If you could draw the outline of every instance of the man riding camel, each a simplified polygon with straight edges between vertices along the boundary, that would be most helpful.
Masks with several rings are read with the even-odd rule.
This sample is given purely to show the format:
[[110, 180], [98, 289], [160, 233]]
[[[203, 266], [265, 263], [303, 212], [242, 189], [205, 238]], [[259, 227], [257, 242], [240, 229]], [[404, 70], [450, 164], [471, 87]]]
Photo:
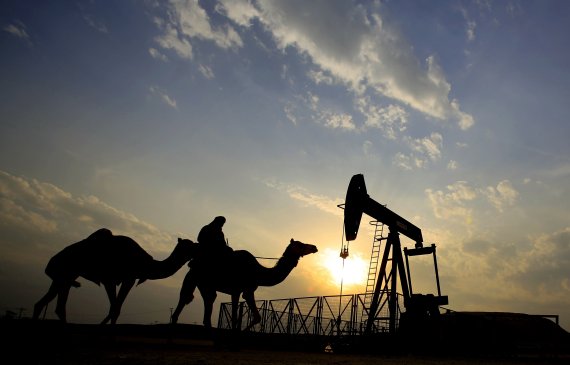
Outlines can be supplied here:
[[[197, 238], [200, 247], [198, 255], [191, 260], [188, 264], [190, 270], [185, 277], [183, 287], [187, 288], [188, 292], [192, 294], [197, 286], [196, 279], [201, 271], [206, 270], [220, 264], [225, 266], [231, 258], [233, 250], [229, 245], [222, 230], [223, 226], [227, 220], [222, 216], [216, 216], [212, 222], [202, 227]], [[187, 304], [193, 299], [194, 295], [189, 295]]]

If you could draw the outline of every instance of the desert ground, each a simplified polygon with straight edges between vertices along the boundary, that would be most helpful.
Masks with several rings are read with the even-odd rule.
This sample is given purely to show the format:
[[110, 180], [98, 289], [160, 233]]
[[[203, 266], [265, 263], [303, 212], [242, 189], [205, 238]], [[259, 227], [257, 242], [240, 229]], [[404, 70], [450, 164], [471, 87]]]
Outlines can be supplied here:
[[199, 326], [178, 326], [174, 331], [168, 325], [158, 326], [119, 326], [80, 325], [52, 323], [33, 323], [29, 321], [0, 322], [4, 359], [13, 359], [3, 363], [24, 364], [52, 364], [67, 365], [114, 364], [193, 365], [219, 364], [223, 365], [260, 364], [276, 365], [291, 364], [312, 364], [359, 365], [374, 364], [397, 365], [408, 364], [412, 365], [449, 364], [461, 365], [486, 364], [570, 364], [570, 354], [537, 352], [491, 354], [475, 351], [468, 354], [418, 351], [413, 351], [414, 345], [398, 346], [397, 350], [387, 343], [373, 343], [366, 346], [367, 351], [340, 351], [340, 347], [332, 351], [322, 343], [316, 347], [315, 343], [292, 341], [288, 345], [281, 338], [242, 337], [237, 339], [229, 335], [207, 333]]

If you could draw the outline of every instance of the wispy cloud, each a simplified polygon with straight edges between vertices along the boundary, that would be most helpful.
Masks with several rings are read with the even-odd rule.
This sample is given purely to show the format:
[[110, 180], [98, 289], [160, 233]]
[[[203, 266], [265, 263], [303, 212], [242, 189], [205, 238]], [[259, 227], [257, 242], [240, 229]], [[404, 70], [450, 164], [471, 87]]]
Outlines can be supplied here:
[[205, 78], [210, 79], [214, 78], [215, 76], [213, 71], [209, 66], [200, 64], [202, 65], [199, 65], [199, 70], [200, 72]]
[[400, 134], [406, 130], [408, 121], [408, 113], [400, 106], [391, 104], [385, 107], [380, 107], [371, 101], [369, 97], [359, 97], [356, 102], [358, 109], [365, 117], [365, 121], [364, 126], [367, 128], [376, 128], [382, 130], [384, 136], [389, 139], [396, 139]]
[[342, 84], [358, 95], [367, 90], [398, 101], [431, 117], [443, 120], [456, 119], [461, 129], [467, 129], [474, 123], [473, 117], [461, 110], [458, 101], [448, 99], [451, 87], [434, 56], [428, 57], [423, 64], [414, 55], [411, 47], [397, 31], [389, 26], [379, 11], [368, 11], [347, 1], [318, 1], [298, 3], [294, 1], [278, 2], [260, 0], [254, 3], [247, 1], [220, 1], [215, 10], [233, 22], [214, 27], [206, 11], [195, 1], [171, 1], [168, 20], [156, 23], [161, 25], [164, 34], [156, 39], [161, 47], [175, 50], [181, 57], [192, 58], [190, 40], [194, 38], [212, 41], [221, 48], [230, 49], [242, 47], [243, 43], [232, 23], [245, 30], [251, 30], [253, 22], [259, 22], [272, 37], [279, 49], [293, 48], [310, 59], [315, 67], [311, 74], [316, 83], [322, 82]]
[[151, 47], [148, 51], [151, 56], [156, 59], [166, 62], [169, 60], [167, 56], [163, 54], [159, 51], [156, 49]]
[[31, 40], [26, 28], [25, 24], [20, 21], [17, 20], [9, 24], [6, 24], [3, 28], [4, 31], [8, 33], [29, 43], [31, 42]]
[[514, 281], [519, 285], [535, 295], [540, 292], [540, 300], [562, 300], [570, 305], [570, 226], [563, 229], [555, 232], [542, 234], [532, 239], [531, 249], [519, 253], [516, 258], [517, 263], [512, 265], [512, 268], [508, 274], [508, 278]]
[[182, 58], [191, 60], [193, 57], [193, 50], [192, 46], [188, 40], [183, 37], [175, 27], [169, 24], [163, 25], [163, 34], [160, 36], [155, 38], [155, 40], [159, 46], [165, 49], [169, 49], [175, 51], [178, 56]]
[[322, 195], [311, 193], [304, 188], [296, 185], [283, 183], [269, 179], [264, 181], [265, 185], [272, 188], [285, 193], [294, 200], [301, 202], [307, 206], [314, 207], [322, 211], [338, 216], [343, 214], [337, 206], [343, 203], [343, 199], [335, 199]]
[[335, 129], [337, 128], [347, 130], [355, 130], [356, 128], [352, 116], [344, 113], [338, 113], [326, 112], [322, 114], [321, 113], [321, 117], [324, 121], [324, 126]]
[[489, 201], [498, 211], [502, 212], [505, 206], [510, 206], [514, 205], [519, 195], [518, 191], [512, 186], [511, 182], [507, 180], [503, 180], [495, 187], [491, 186], [487, 187], [483, 192], [487, 197]]
[[458, 181], [447, 186], [445, 192], [440, 190], [435, 191], [431, 189], [426, 189], [426, 194], [431, 204], [435, 217], [442, 219], [454, 219], [458, 218], [467, 224], [471, 224], [473, 221], [473, 208], [467, 207], [465, 203], [474, 200], [477, 196], [476, 190], [469, 185], [466, 181]]
[[175, 109], [177, 109], [177, 104], [175, 99], [169, 95], [168, 95], [166, 91], [156, 86], [150, 86], [149, 89], [152, 95], [158, 96], [162, 101], [171, 107]]
[[309, 92], [305, 94], [296, 96], [297, 103], [287, 103], [284, 108], [284, 111], [288, 119], [297, 124], [298, 120], [303, 119], [296, 114], [300, 113], [299, 109], [304, 109], [310, 115], [309, 119], [327, 128], [336, 129], [347, 131], [358, 131], [359, 129], [354, 120], [352, 115], [341, 111], [332, 110], [328, 108], [321, 106], [320, 99], [316, 94]]
[[503, 212], [505, 207], [514, 205], [518, 199], [519, 193], [513, 186], [509, 180], [504, 180], [499, 182], [496, 186], [479, 187], [474, 187], [465, 181], [459, 181], [446, 186], [446, 191], [440, 190], [426, 189], [425, 192], [430, 202], [435, 216], [441, 219], [447, 219], [460, 217], [464, 222], [471, 223], [473, 220], [473, 207], [468, 205], [469, 202], [473, 202], [478, 199], [483, 198], [499, 212]]
[[334, 81], [333, 77], [326, 73], [321, 70], [310, 70], [308, 73], [308, 77], [316, 83], [317, 85], [320, 84], [333, 85]]
[[52, 184], [22, 177], [15, 176], [0, 170], [0, 224], [5, 239], [14, 238], [18, 240], [29, 235], [44, 236], [47, 241], [51, 237], [82, 237], [102, 227], [106, 227], [118, 234], [132, 235], [143, 246], [157, 252], [169, 252], [177, 238], [167, 233], [127, 212], [122, 211], [106, 203], [95, 196], [75, 196]]
[[462, 7], [460, 11], [466, 23], [465, 27], [466, 29], [466, 33], [467, 41], [470, 42], [475, 40], [476, 36], [475, 30], [476, 30], [477, 25], [475, 21], [471, 19], [467, 10], [468, 9], [466, 9]]
[[174, 50], [181, 58], [192, 59], [193, 57], [191, 39], [198, 39], [212, 41], [219, 47], [226, 49], [235, 49], [243, 46], [243, 43], [239, 35], [232, 26], [228, 24], [216, 28], [212, 27], [209, 16], [206, 12], [199, 4], [197, 0], [183, 1], [172, 0], [168, 8], [168, 17], [166, 20], [156, 19], [156, 24], [162, 28], [163, 34], [157, 37], [156, 41], [162, 48]]
[[456, 257], [450, 256], [446, 262], [453, 267], [453, 272], [463, 283], [457, 287], [457, 297], [471, 289], [474, 284], [489, 296], [487, 300], [495, 301], [524, 303], [526, 307], [530, 305], [563, 309], [570, 305], [570, 227], [566, 227], [560, 230], [544, 233], [519, 242], [510, 242], [499, 239], [486, 239], [480, 238], [463, 242], [460, 249], [462, 254]]
[[109, 33], [108, 29], [106, 25], [103, 21], [97, 20], [94, 19], [91, 15], [85, 14], [82, 16], [89, 26], [100, 32], [105, 34]]
[[411, 153], [407, 154], [401, 153], [397, 153], [394, 158], [394, 163], [395, 165], [407, 170], [411, 170], [417, 168], [426, 168], [431, 163], [441, 159], [442, 152], [441, 152], [443, 141], [442, 135], [438, 133], [432, 133], [429, 137], [419, 138], [416, 139], [405, 136], [404, 141], [412, 151]]
[[295, 113], [295, 105], [292, 103], [287, 103], [284, 107], [284, 112], [288, 120], [290, 120], [295, 126], [297, 123], [297, 117]]
[[458, 167], [458, 162], [454, 160], [450, 160], [447, 165], [447, 169], [450, 170], [456, 170]]

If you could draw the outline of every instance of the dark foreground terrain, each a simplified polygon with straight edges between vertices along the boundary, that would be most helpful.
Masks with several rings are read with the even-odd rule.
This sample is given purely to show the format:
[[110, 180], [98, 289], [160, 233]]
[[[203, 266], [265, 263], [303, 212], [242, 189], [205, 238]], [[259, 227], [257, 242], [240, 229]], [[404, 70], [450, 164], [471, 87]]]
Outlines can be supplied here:
[[273, 336], [250, 333], [235, 337], [226, 331], [215, 330], [209, 335], [202, 326], [186, 325], [131, 325], [125, 324], [110, 326], [70, 324], [64, 325], [54, 321], [9, 320], [0, 322], [1, 340], [4, 364], [72, 364], [76, 365], [91, 364], [185, 364], [229, 364], [233, 365], [250, 364], [326, 364], [345, 365], [384, 364], [388, 365], [403, 364], [417, 365], [438, 364], [570, 364], [570, 352], [564, 347], [524, 346], [503, 351], [489, 351], [470, 338], [472, 346], [452, 344], [456, 349], [448, 349], [443, 343], [433, 346], [424, 346], [420, 343], [410, 343], [421, 340], [399, 339], [380, 337], [361, 339], [352, 343], [348, 340], [310, 337]]

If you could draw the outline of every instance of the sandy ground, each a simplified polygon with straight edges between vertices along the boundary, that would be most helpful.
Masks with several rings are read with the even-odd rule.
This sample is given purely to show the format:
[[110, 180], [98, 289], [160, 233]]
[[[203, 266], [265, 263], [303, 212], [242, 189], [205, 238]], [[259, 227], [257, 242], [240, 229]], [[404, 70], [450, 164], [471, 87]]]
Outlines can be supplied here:
[[152, 344], [139, 341], [134, 342], [121, 340], [115, 343], [104, 346], [87, 346], [71, 347], [63, 345], [59, 348], [52, 348], [48, 351], [38, 351], [29, 349], [27, 353], [22, 353], [14, 358], [16, 363], [73, 365], [110, 364], [146, 364], [159, 365], [163, 364], [176, 365], [207, 365], [211, 364], [230, 365], [262, 364], [273, 365], [295, 364], [300, 365], [322, 365], [326, 364], [343, 365], [366, 365], [370, 364], [399, 365], [407, 364], [412, 365], [444, 365], [507, 364], [568, 364], [570, 359], [552, 358], [494, 358], [486, 357], [474, 358], [410, 355], [369, 355], [322, 353], [298, 351], [281, 351], [245, 348], [238, 350], [221, 349], [216, 347], [211, 343], [204, 343]]
[[227, 365], [266, 364], [270, 365], [295, 364], [302, 365], [306, 364], [363, 365], [371, 364], [400, 365], [424, 365], [523, 364], [570, 364], [570, 357], [557, 355], [543, 354], [522, 357], [512, 354], [498, 357], [494, 356], [473, 354], [466, 356], [434, 354], [425, 355], [398, 352], [390, 354], [379, 352], [373, 354], [351, 353], [326, 353], [323, 348], [297, 349], [286, 350], [281, 346], [277, 346], [247, 337], [239, 346], [229, 346], [230, 342], [226, 337], [219, 337], [215, 340], [199, 331], [190, 332], [183, 328], [175, 333], [165, 327], [149, 331], [146, 326], [114, 330], [109, 327], [76, 327], [53, 325], [11, 324], [1, 326], [2, 339], [1, 344], [4, 359], [10, 359], [6, 364], [52, 364], [65, 365], [116, 364], [189, 365], [198, 364], [202, 365], [213, 364]]

